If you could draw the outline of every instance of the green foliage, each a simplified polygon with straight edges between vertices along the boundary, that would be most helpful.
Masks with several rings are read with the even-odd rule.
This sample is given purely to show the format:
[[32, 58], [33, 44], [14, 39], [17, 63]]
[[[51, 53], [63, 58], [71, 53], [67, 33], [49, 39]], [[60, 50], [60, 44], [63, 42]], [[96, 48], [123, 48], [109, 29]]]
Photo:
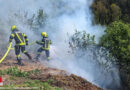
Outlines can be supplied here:
[[74, 54], [72, 55], [75, 55], [75, 57], [80, 59], [83, 58], [88, 58], [89, 56], [89, 60], [95, 64], [99, 65], [100, 66], [105, 69], [105, 71], [111, 72], [112, 69], [114, 64], [115, 64], [116, 58], [114, 57], [113, 56], [110, 52], [109, 54], [109, 50], [105, 49], [107, 48], [101, 47], [97, 44], [96, 45], [95, 39], [95, 35], [91, 36], [89, 36], [91, 35], [85, 32], [87, 31], [78, 31], [76, 30], [74, 34], [70, 37], [69, 44], [71, 50], [67, 52]]
[[110, 51], [118, 60], [117, 59], [120, 69], [120, 74], [123, 85], [125, 83], [124, 87], [130, 87], [130, 27], [129, 23], [128, 25], [121, 22], [118, 22], [116, 21], [114, 22], [108, 26], [108, 28], [106, 30], [106, 34], [102, 37], [100, 41], [100, 45], [105, 47], [110, 50]]
[[130, 1], [128, 0], [95, 0], [95, 3], [94, 1], [91, 7], [93, 12], [95, 16], [95, 22], [98, 23], [105, 25], [103, 24], [109, 24], [113, 22], [114, 21], [122, 20], [122, 21], [130, 23], [130, 14], [129, 9]]
[[95, 16], [95, 18], [96, 20], [95, 19], [96, 23], [98, 23], [105, 24], [109, 22], [108, 14], [108, 10], [104, 4], [100, 1], [99, 2], [93, 3], [92, 8], [93, 12]]
[[39, 89], [43, 89], [44, 87], [44, 90], [53, 90], [51, 89], [55, 90], [59, 90], [57, 89], [61, 90], [58, 88], [50, 86], [48, 82], [42, 82], [38, 80], [30, 80], [26, 81], [23, 85], [23, 86], [30, 87], [38, 87]]
[[0, 75], [6, 75], [6, 74], [18, 77], [27, 77], [31, 74], [32, 74], [36, 75], [40, 73], [40, 70], [36, 69], [31, 71], [25, 71], [23, 72], [16, 67], [11, 67], [13, 68], [9, 68], [4, 70], [0, 70]]
[[100, 41], [100, 45], [101, 45], [109, 49], [113, 55], [117, 57], [119, 59], [119, 63], [122, 64], [124, 63], [122, 62], [128, 63], [130, 59], [130, 27], [127, 25], [121, 22], [113, 22], [106, 30], [106, 34], [102, 37]]
[[36, 24], [40, 26], [38, 27], [40, 27], [44, 26], [46, 18], [46, 16], [41, 8], [40, 10], [39, 8], [38, 14], [36, 18], [37, 23]]
[[69, 44], [70, 48], [74, 49], [75, 48], [83, 48], [83, 49], [87, 47], [89, 45], [94, 45], [95, 43], [95, 35], [91, 36], [89, 35], [91, 34], [87, 34], [86, 31], [81, 31], [81, 32], [76, 30], [75, 32], [70, 39]]
[[30, 71], [30, 73], [36, 75], [40, 73], [40, 70], [39, 69], [35, 69], [35, 70]]
[[10, 83], [9, 85], [4, 85], [4, 87], [8, 87], [8, 89], [13, 90], [15, 89], [13, 88], [20, 87], [35, 87], [39, 90], [61, 90], [61, 88], [56, 87], [52, 87], [50, 84], [55, 80], [49, 79], [45, 82], [41, 82], [40, 80], [31, 80], [27, 78], [30, 74], [35, 74], [36, 75], [40, 73], [40, 70], [36, 69], [31, 71], [25, 71], [23, 72], [16, 67], [11, 67], [13, 68], [9, 68], [4, 70], [0, 70], [0, 75], [11, 75], [10, 80], [17, 80], [18, 76], [20, 78], [21, 77], [26, 78], [26, 81], [21, 83], [22, 84], [16, 84], [18, 83], [14, 84]]
[[48, 83], [50, 84], [54, 82], [54, 80], [52, 79], [48, 79], [47, 82]]
[[[39, 9], [38, 12], [34, 13], [32, 16], [28, 15], [28, 12], [20, 13], [22, 12], [16, 13], [14, 13], [14, 17], [20, 21], [18, 22], [20, 22], [29, 26], [31, 28], [29, 29], [36, 30], [36, 32], [39, 28], [44, 27], [46, 19], [47, 19], [47, 15], [46, 14], [43, 10], [44, 9]], [[9, 23], [15, 22], [12, 20], [13, 19], [9, 20]]]
[[15, 89], [13, 88], [20, 87], [30, 87], [35, 88], [30, 90], [62, 90], [62, 89], [57, 87], [53, 87], [47, 82], [42, 82], [39, 80], [26, 80], [25, 82], [20, 84], [16, 84], [4, 85], [4, 87], [8, 87], [8, 89], [13, 90]]
[[115, 4], [111, 4], [110, 9], [111, 7], [111, 21], [118, 21], [120, 19], [121, 15], [121, 11], [120, 7]]
[[7, 74], [10, 75], [18, 77], [28, 77], [30, 73], [28, 72], [23, 72], [16, 67], [12, 67], [14, 68], [10, 68], [2, 71], [0, 69], [0, 74], [3, 75]]

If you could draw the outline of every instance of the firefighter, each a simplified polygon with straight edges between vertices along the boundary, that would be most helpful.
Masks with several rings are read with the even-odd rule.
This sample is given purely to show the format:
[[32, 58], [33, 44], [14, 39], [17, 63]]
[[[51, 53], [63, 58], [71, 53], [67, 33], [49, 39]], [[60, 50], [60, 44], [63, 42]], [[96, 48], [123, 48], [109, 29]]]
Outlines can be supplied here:
[[48, 60], [50, 60], [50, 50], [49, 52], [50, 48], [51, 40], [49, 39], [46, 32], [42, 32], [41, 35], [43, 38], [41, 41], [36, 41], [37, 45], [38, 44], [43, 46], [38, 49], [36, 59], [39, 60], [40, 56], [40, 54], [44, 51], [45, 51], [47, 59]]
[[21, 50], [23, 54], [24, 53], [31, 61], [32, 58], [29, 54], [25, 49], [25, 46], [28, 45], [28, 40], [27, 36], [23, 33], [22, 33], [17, 29], [15, 25], [14, 24], [11, 28], [12, 33], [11, 33], [10, 37], [9, 42], [12, 42], [13, 38], [15, 41], [15, 53], [17, 58], [18, 64], [19, 65], [23, 65], [22, 61], [21, 63], [21, 57], [20, 52]]

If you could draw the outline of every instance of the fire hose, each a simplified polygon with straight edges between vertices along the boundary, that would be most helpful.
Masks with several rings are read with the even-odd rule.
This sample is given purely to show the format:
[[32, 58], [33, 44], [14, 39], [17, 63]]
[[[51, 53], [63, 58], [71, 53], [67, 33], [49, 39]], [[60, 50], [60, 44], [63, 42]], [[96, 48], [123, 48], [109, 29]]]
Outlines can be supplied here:
[[[12, 47], [12, 43], [13, 42], [9, 43], [9, 47], [8, 47], [6, 52], [2, 58], [1, 60], [0, 58], [0, 63], [6, 58], [8, 54], [11, 49], [13, 50], [15, 49], [10, 47]], [[36, 41], [32, 42], [28, 44], [31, 45], [35, 44]]]
[[5, 59], [11, 49], [12, 43], [12, 41], [9, 45], [9, 46], [5, 54], [0, 61], [0, 63]]

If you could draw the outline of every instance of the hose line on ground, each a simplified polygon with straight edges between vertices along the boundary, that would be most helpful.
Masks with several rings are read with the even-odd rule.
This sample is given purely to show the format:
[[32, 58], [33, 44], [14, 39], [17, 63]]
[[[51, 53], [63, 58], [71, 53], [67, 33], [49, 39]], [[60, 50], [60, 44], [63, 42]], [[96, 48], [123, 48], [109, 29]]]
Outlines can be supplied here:
[[[12, 47], [12, 41], [9, 45], [9, 46], [6, 52], [0, 61], [0, 63], [6, 58], [8, 54], [11, 49], [13, 50], [15, 49], [10, 47]], [[36, 43], [36, 41], [29, 43], [29, 45], [32, 45]]]
[[6, 58], [11, 48], [12, 44], [12, 41], [9, 45], [9, 46], [5, 54], [0, 61], [0, 63]]
[[34, 42], [29, 43], [29, 46], [35, 44], [36, 42], [37, 41], [32, 41]]

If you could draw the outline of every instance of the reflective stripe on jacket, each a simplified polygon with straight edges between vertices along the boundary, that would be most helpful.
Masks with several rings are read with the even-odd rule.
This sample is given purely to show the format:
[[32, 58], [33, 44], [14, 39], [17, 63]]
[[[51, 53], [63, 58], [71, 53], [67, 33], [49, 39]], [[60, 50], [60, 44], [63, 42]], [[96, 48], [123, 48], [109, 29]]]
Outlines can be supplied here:
[[38, 44], [43, 45], [42, 49], [49, 50], [50, 48], [51, 40], [48, 38], [43, 38], [42, 41], [37, 43]]
[[25, 34], [18, 31], [14, 32], [10, 35], [10, 41], [11, 43], [14, 38], [16, 45], [25, 45], [26, 43], [27, 41], [28, 43], [28, 39], [26, 35]]

